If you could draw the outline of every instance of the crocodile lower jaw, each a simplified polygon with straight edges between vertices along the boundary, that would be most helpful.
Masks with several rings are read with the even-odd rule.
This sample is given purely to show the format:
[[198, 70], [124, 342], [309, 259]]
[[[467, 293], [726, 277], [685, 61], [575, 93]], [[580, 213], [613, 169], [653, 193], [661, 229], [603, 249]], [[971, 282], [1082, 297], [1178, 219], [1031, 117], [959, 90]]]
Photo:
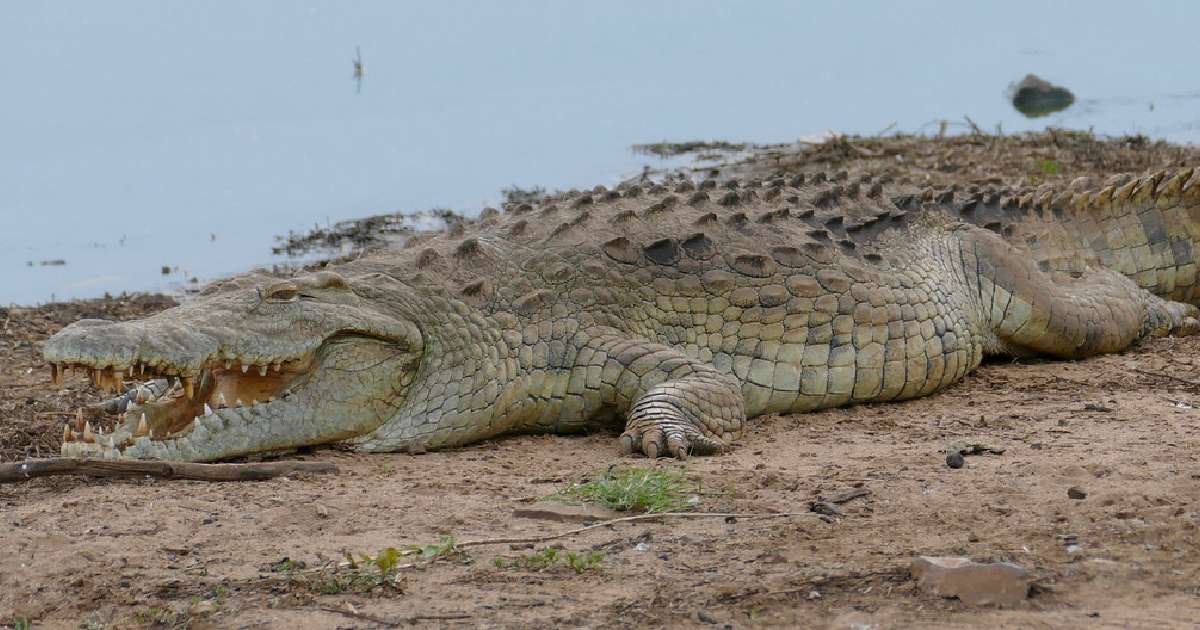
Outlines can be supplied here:
[[[260, 418], [271, 415], [272, 406], [286, 405], [292, 393], [297, 390], [313, 363], [312, 354], [297, 358], [259, 365], [210, 362], [196, 376], [183, 376], [170, 369], [133, 368], [128, 372], [77, 364], [69, 367], [87, 370], [92, 381], [104, 391], [119, 394], [118, 398], [100, 406], [112, 406], [117, 418], [116, 426], [108, 434], [84, 420], [82, 410], [77, 413], [75, 421], [64, 426], [61, 454], [68, 457], [159, 459], [171, 460], [190, 459], [189, 455], [202, 449], [211, 436], [220, 433], [252, 433], [252, 425]], [[52, 378], [59, 383], [68, 366], [58, 364], [52, 368]], [[141, 381], [124, 381], [125, 373], [151, 377]]]

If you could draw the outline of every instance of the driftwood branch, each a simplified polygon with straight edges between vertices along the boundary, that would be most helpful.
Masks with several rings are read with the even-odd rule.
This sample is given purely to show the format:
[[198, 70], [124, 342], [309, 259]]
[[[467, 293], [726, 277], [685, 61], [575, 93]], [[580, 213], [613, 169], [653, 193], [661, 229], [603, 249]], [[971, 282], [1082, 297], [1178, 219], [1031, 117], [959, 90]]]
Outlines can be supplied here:
[[392, 620], [358, 611], [353, 605], [347, 603], [344, 608], [324, 607], [319, 609], [323, 611], [342, 615], [352, 618], [370, 622], [388, 627], [399, 627], [418, 623], [424, 621], [439, 621], [462, 620], [470, 619], [470, 615], [462, 614], [455, 614], [439, 615], [435, 614], [425, 615], [419, 615]]
[[673, 519], [689, 519], [722, 518], [729, 522], [740, 520], [759, 520], [795, 517], [815, 517], [823, 520], [829, 517], [809, 511], [809, 512], [759, 513], [670, 512], [658, 513], [650, 513], [612, 519], [557, 533], [537, 536], [513, 538], [498, 538], [474, 540], [455, 543], [455, 547], [470, 547], [503, 544], [519, 544], [544, 542], [577, 534], [619, 523], [642, 521], [649, 521]]
[[1161, 372], [1155, 372], [1134, 368], [1129, 368], [1134, 372], [1153, 377], [1158, 377], [1167, 379], [1184, 384], [1192, 386], [1200, 387], [1200, 381], [1191, 380]]
[[290, 461], [210, 464], [158, 461], [108, 460], [81, 458], [47, 458], [0, 464], [0, 483], [13, 483], [36, 477], [59, 475], [73, 475], [103, 477], [133, 477], [150, 476], [162, 478], [207, 481], [258, 481], [294, 473], [337, 474], [338, 470], [334, 463]]

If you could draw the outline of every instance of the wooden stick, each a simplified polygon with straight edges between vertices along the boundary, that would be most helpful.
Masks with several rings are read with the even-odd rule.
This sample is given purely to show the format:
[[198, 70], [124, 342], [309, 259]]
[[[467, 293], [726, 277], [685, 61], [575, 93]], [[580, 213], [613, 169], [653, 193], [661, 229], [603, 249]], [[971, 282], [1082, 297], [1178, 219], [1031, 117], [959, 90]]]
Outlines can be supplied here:
[[813, 517], [825, 519], [824, 515], [809, 511], [809, 512], [759, 513], [668, 512], [660, 513], [650, 513], [608, 520], [554, 534], [517, 538], [498, 538], [459, 542], [454, 547], [467, 547], [504, 544], [538, 543], [569, 536], [618, 523], [648, 520], [678, 518], [719, 518], [745, 520], [760, 520], [798, 516]]
[[1200, 387], [1200, 382], [1187, 379], [1164, 373], [1153, 372], [1136, 368], [1129, 368], [1134, 372], [1153, 377], [1159, 377], [1164, 378], [1188, 385]]
[[232, 463], [212, 464], [161, 461], [111, 460], [80, 458], [47, 458], [43, 459], [32, 459], [21, 462], [0, 464], [0, 483], [13, 483], [36, 477], [59, 475], [74, 475], [104, 477], [133, 477], [150, 476], [169, 479], [180, 479], [206, 481], [249, 481], [264, 480], [293, 473], [337, 474], [338, 470], [335, 464], [328, 462], [283, 461], [236, 464]]
[[398, 627], [415, 624], [421, 621], [442, 621], [471, 619], [470, 615], [462, 614], [432, 615], [418, 615], [395, 620], [391, 620], [357, 611], [351, 604], [347, 603], [345, 608], [321, 607], [320, 610], [389, 627]]

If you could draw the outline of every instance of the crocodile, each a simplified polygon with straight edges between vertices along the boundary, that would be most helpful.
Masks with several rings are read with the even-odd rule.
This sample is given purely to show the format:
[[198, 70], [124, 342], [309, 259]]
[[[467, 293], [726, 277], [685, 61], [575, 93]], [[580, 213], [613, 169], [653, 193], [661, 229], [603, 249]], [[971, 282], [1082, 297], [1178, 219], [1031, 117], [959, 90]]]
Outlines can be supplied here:
[[740, 437], [748, 417], [926, 396], [957, 382], [989, 356], [1080, 358], [1121, 350], [1146, 337], [1197, 332], [1200, 169], [1189, 168], [1037, 188], [981, 187], [922, 189], [908, 181], [858, 172], [775, 174], [749, 179], [673, 176], [567, 193], [482, 211], [478, 217], [410, 236], [403, 244], [286, 278], [254, 273], [211, 284], [181, 306], [133, 322], [78, 321], [48, 339], [43, 352], [57, 384], [73, 369], [113, 395], [106, 408], [120, 416], [106, 433], [83, 419], [63, 427], [65, 456], [206, 461], [333, 444], [368, 452], [424, 452], [516, 433], [615, 432], [622, 453], [681, 458], [725, 451]]

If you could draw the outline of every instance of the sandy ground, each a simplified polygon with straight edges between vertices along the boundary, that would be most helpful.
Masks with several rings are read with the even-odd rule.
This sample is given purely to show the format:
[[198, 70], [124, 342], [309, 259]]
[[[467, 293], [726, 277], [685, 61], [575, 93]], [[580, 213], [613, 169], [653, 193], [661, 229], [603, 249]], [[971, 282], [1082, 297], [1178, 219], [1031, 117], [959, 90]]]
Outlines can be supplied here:
[[[53, 477], [0, 486], [0, 625], [32, 620], [34, 628], [381, 628], [412, 624], [431, 627], [787, 627], [872, 628], [1043, 627], [1154, 628], [1197, 627], [1200, 613], [1200, 338], [1152, 340], [1118, 355], [1079, 362], [1004, 362], [985, 365], [956, 387], [924, 400], [758, 419], [733, 453], [680, 463], [618, 457], [614, 434], [579, 437], [522, 436], [426, 455], [360, 455], [331, 449], [299, 454], [302, 459], [337, 462], [341, 474], [234, 483]], [[1197, 150], [1149, 143], [1140, 137], [1100, 143], [1089, 136], [1059, 132], [1032, 137], [969, 136], [923, 141], [901, 138], [835, 142], [799, 156], [776, 152], [742, 169], [871, 168], [944, 186], [1024, 185], [1200, 162]], [[697, 487], [695, 511], [799, 514], [781, 518], [700, 518], [626, 522], [534, 544], [482, 544], [430, 559], [403, 556], [391, 582], [372, 588], [328, 587], [355, 575], [342, 558], [452, 538], [460, 543], [547, 535], [581, 525], [519, 516], [568, 484], [601, 474], [613, 465], [681, 468]], [[39, 355], [42, 341], [78, 317], [129, 318], [169, 306], [164, 298], [136, 297], [0, 311], [0, 462], [56, 453], [65, 419], [99, 395], [78, 376], [53, 389]], [[975, 608], [922, 593], [908, 577], [909, 561], [921, 554], [1015, 561], [1036, 577], [1031, 598], [1015, 609]], [[519, 561], [552, 545], [603, 556], [592, 569], [532, 568]], [[813, 500], [859, 488], [869, 493], [841, 505], [842, 515], [823, 518], [809, 511]], [[970, 457], [959, 471], [945, 466], [947, 446], [984, 444], [1004, 452]], [[1085, 500], [1067, 498], [1071, 486], [1087, 491]]]
[[[843, 515], [824, 520], [812, 514], [764, 520], [708, 518], [618, 524], [536, 545], [480, 544], [450, 558], [402, 558], [395, 587], [323, 595], [304, 576], [338, 564], [346, 552], [373, 554], [389, 546], [542, 535], [580, 526], [514, 516], [570, 482], [601, 473], [614, 464], [644, 466], [651, 462], [617, 456], [614, 436], [516, 437], [452, 451], [420, 455], [359, 455], [329, 449], [301, 455], [304, 459], [335, 461], [341, 474], [240, 483], [44, 478], [0, 487], [0, 623], [32, 618], [35, 627], [364, 628], [399, 625], [516, 627], [745, 626], [767, 625], [840, 628], [945, 627], [1193, 627], [1200, 613], [1200, 338], [1152, 340], [1123, 354], [1074, 363], [1046, 362], [989, 364], [944, 394], [912, 402], [758, 419], [733, 454], [656, 465], [681, 468], [700, 486], [698, 510], [752, 513], [807, 512], [814, 498], [862, 487], [871, 493], [842, 505]], [[53, 391], [37, 357], [40, 342], [67, 320], [87, 313], [125, 318], [162, 307], [162, 299], [97, 302], [9, 312], [0, 344], [0, 442], [6, 462], [21, 456], [20, 444], [51, 444], [62, 427], [57, 416], [96, 396], [81, 378]], [[906, 573], [911, 558], [922, 553], [1014, 561], [1036, 577], [1033, 597], [1017, 609], [972, 608], [918, 592]], [[543, 570], [510, 565], [551, 545], [604, 554], [597, 568], [579, 573], [563, 565]], [[971, 456], [959, 471], [943, 463], [947, 446], [974, 442], [1005, 450], [1002, 455]], [[307, 566], [289, 574], [279, 563], [286, 558]], [[1087, 491], [1084, 501], [1066, 497], [1071, 485]]]

